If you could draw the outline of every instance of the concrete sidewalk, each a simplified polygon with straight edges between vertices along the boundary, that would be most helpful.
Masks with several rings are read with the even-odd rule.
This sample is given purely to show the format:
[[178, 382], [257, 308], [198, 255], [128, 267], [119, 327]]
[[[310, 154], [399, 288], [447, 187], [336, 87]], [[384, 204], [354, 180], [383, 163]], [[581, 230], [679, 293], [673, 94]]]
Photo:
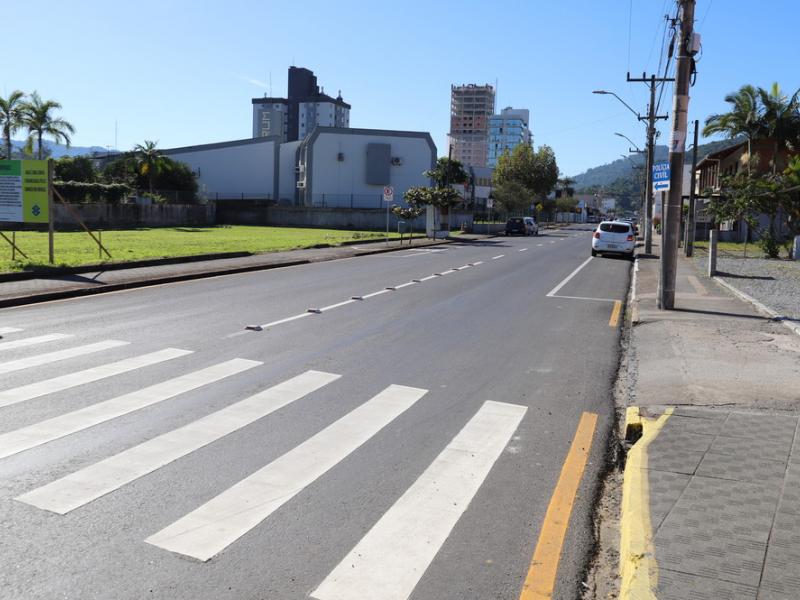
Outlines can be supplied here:
[[800, 403], [800, 336], [769, 319], [701, 273], [690, 260], [679, 260], [675, 312], [656, 309], [658, 259], [639, 255], [632, 296], [629, 329], [620, 383], [622, 395], [618, 400], [630, 446], [623, 475], [619, 554], [622, 598], [695, 599], [755, 598], [796, 600], [800, 595], [800, 438], [797, 434]]
[[127, 268], [119, 268], [64, 275], [44, 275], [22, 280], [0, 282], [0, 308], [5, 307], [106, 292], [122, 289], [238, 273], [361, 256], [379, 253], [423, 248], [460, 241], [464, 243], [486, 239], [494, 236], [478, 235], [462, 235], [445, 240], [415, 239], [410, 246], [406, 243], [401, 246], [399, 241], [376, 242], [325, 248], [316, 248], [257, 254], [248, 256]]

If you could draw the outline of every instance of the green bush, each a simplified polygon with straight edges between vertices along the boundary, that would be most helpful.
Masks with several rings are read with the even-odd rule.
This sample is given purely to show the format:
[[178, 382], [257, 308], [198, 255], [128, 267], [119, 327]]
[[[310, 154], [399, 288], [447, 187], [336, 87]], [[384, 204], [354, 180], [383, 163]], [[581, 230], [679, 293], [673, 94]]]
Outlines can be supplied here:
[[104, 201], [113, 204], [117, 204], [131, 192], [131, 188], [127, 185], [119, 183], [106, 184], [94, 182], [64, 181], [54, 181], [54, 186], [67, 202], [75, 203], [98, 202]]
[[778, 238], [771, 229], [766, 229], [761, 234], [758, 245], [768, 258], [778, 258], [780, 253], [780, 244]]

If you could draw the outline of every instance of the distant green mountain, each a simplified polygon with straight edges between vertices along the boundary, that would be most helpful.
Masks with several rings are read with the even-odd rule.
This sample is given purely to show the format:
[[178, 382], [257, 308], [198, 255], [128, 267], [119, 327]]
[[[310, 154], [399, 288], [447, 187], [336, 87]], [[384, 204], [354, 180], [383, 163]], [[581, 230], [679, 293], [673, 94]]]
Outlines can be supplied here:
[[[631, 154], [629, 159], [621, 158], [607, 164], [591, 168], [580, 174], [573, 176], [575, 182], [574, 186], [580, 194], [583, 189], [610, 185], [618, 180], [632, 178], [633, 170], [631, 160], [640, 165], [644, 165], [644, 157], [640, 154]], [[698, 145], [698, 160], [709, 154], [739, 143], [739, 139], [727, 139]], [[664, 161], [668, 159], [668, 147], [664, 145], [657, 145], [655, 149], [655, 161]], [[691, 163], [692, 155], [691, 151], [686, 154], [686, 164]]]

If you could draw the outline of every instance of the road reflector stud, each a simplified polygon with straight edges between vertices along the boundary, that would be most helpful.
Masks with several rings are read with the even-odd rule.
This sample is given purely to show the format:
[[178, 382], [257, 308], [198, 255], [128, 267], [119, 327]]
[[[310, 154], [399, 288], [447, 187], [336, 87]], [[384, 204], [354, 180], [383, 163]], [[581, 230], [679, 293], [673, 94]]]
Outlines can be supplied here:
[[351, 296], [351, 299], [354, 300], [363, 300], [363, 297], [361, 296]]
[[396, 291], [396, 287], [392, 286], [386, 286], [386, 290]]
[[308, 313], [321, 314], [322, 311], [318, 308], [308, 308], [307, 311]]
[[412, 282], [416, 283], [420, 283], [421, 281], [421, 279], [412, 279]]
[[262, 331], [263, 327], [260, 325], [247, 325], [244, 330], [257, 331]]

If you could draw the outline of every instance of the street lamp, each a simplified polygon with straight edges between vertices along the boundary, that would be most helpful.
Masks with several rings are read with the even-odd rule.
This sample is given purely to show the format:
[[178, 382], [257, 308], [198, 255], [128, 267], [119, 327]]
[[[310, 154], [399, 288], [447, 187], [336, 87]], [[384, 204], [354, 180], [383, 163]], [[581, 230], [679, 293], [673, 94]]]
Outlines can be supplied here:
[[595, 90], [591, 93], [602, 95], [612, 95], [618, 100], [636, 116], [639, 121], [643, 120], [640, 114], [627, 104], [623, 99], [619, 97], [616, 93], [604, 90]]
[[[644, 151], [639, 148], [632, 140], [623, 134], [615, 131], [614, 135], [621, 137], [627, 140], [630, 144], [634, 146], [635, 150], [635, 152], [640, 153], [644, 153]], [[632, 150], [628, 150], [631, 151], [632, 153]]]

